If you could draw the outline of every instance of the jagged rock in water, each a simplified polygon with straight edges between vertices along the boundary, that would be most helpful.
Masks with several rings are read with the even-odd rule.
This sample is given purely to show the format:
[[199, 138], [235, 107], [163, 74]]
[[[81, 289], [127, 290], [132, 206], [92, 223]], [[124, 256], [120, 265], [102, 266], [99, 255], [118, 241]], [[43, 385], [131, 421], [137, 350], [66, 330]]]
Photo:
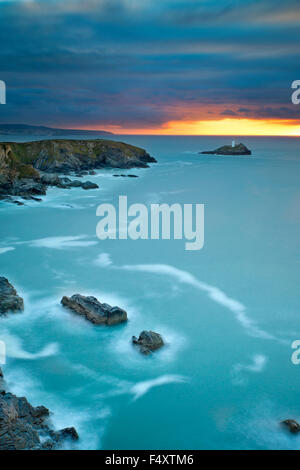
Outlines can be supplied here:
[[0, 277], [0, 316], [5, 314], [9, 312], [16, 312], [24, 310], [24, 302], [22, 298], [18, 296], [17, 292], [13, 286], [9, 282], [5, 277]]
[[75, 294], [71, 298], [64, 296], [61, 301], [62, 305], [70, 309], [77, 314], [83, 316], [89, 321], [94, 324], [100, 324], [113, 325], [127, 321], [127, 312], [119, 307], [112, 307], [105, 303], [100, 303], [95, 297], [89, 296], [84, 296], [79, 294]]
[[161, 335], [155, 332], [151, 331], [142, 331], [137, 339], [134, 335], [132, 338], [133, 345], [134, 344], [138, 346], [141, 353], [147, 355], [151, 354], [151, 352], [156, 350], [162, 347], [164, 344], [163, 340]]
[[66, 428], [59, 431], [55, 431], [50, 428], [48, 420], [50, 413], [48, 409], [44, 406], [32, 407], [25, 397], [18, 397], [11, 393], [4, 392], [4, 390], [0, 392], [0, 450], [24, 450], [53, 449], [61, 446], [66, 439], [77, 440], [78, 436], [77, 431], [73, 428]]
[[300, 425], [296, 420], [292, 419], [287, 419], [283, 421], [282, 420], [281, 424], [288, 428], [291, 433], [295, 434], [300, 432]]
[[241, 143], [234, 146], [228, 145], [223, 146], [215, 150], [211, 151], [203, 151], [199, 153], [203, 154], [226, 155], [251, 155], [252, 152], [243, 144]]

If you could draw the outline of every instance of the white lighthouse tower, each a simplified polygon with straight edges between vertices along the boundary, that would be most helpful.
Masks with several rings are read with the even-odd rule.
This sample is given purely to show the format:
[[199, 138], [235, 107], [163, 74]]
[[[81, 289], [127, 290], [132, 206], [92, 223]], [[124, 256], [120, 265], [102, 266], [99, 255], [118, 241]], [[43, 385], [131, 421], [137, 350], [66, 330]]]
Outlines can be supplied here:
[[232, 148], [234, 148], [236, 144], [235, 140], [232, 140]]

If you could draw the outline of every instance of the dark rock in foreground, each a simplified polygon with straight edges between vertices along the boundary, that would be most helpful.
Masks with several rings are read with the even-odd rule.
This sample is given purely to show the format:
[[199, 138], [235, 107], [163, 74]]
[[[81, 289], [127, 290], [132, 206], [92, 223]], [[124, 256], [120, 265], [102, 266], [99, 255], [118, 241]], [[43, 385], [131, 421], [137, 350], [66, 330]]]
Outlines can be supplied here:
[[147, 355], [151, 354], [151, 352], [156, 350], [162, 347], [164, 344], [163, 340], [160, 334], [157, 333], [152, 331], [142, 331], [137, 339], [134, 335], [132, 338], [132, 343], [140, 347], [139, 348], [141, 353]]
[[5, 450], [51, 450], [61, 446], [67, 439], [74, 441], [78, 439], [78, 435], [76, 429], [72, 427], [63, 429], [59, 431], [52, 430], [49, 424], [49, 418], [50, 412], [45, 406], [32, 407], [25, 397], [18, 397], [1, 389], [1, 382], [0, 384], [0, 451]]
[[0, 276], [0, 316], [5, 314], [9, 312], [16, 312], [24, 310], [24, 303], [22, 298], [18, 296], [17, 292], [13, 286], [9, 282], [6, 278]]
[[281, 422], [282, 425], [288, 428], [291, 433], [295, 434], [300, 432], [300, 424], [296, 421], [292, 419], [288, 419]]
[[84, 317], [89, 321], [94, 324], [100, 324], [113, 325], [121, 323], [127, 321], [127, 312], [119, 307], [112, 307], [105, 303], [101, 303], [94, 297], [90, 296], [86, 297], [79, 294], [75, 294], [71, 298], [64, 296], [61, 301], [62, 305], [70, 309], [74, 312]]
[[226, 145], [212, 151], [205, 151], [199, 152], [202, 154], [226, 155], [251, 155], [252, 152], [243, 144], [241, 143], [234, 146]]

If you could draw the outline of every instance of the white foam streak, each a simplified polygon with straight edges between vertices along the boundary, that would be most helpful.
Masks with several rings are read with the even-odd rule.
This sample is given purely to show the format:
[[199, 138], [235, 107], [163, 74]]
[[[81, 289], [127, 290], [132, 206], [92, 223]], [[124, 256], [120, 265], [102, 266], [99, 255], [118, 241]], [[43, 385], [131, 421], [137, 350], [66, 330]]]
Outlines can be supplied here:
[[49, 343], [43, 348], [39, 351], [35, 353], [31, 353], [27, 351], [23, 348], [21, 340], [17, 337], [5, 332], [1, 332], [1, 339], [5, 342], [6, 348], [6, 353], [7, 357], [18, 359], [31, 360], [52, 356], [57, 354], [59, 350], [59, 347], [57, 343]]
[[185, 377], [178, 375], [164, 375], [154, 379], [137, 383], [128, 391], [134, 395], [133, 399], [134, 401], [140, 398], [147, 393], [153, 388], [159, 386], [171, 383], [183, 383], [187, 381]]
[[248, 364], [237, 364], [234, 368], [235, 372], [246, 371], [251, 371], [249, 372], [259, 373], [263, 371], [267, 362], [267, 357], [263, 355], [254, 355], [253, 358], [252, 363]]
[[3, 254], [7, 252], [15, 250], [15, 248], [13, 247], [3, 247], [5, 248], [0, 248], [0, 254]]
[[97, 244], [97, 241], [91, 240], [87, 240], [87, 235], [80, 235], [78, 236], [72, 236], [50, 237], [28, 241], [27, 243], [32, 247], [44, 248], [55, 249], [62, 249], [76, 247], [85, 247], [95, 245]]
[[243, 304], [229, 296], [217, 287], [205, 283], [200, 281], [194, 276], [188, 272], [176, 268], [170, 265], [158, 264], [141, 264], [139, 265], [125, 265], [120, 268], [122, 269], [132, 271], [150, 272], [156, 274], [162, 274], [173, 277], [179, 282], [195, 287], [197, 289], [207, 293], [207, 294], [212, 300], [226, 308], [232, 312], [237, 320], [247, 332], [249, 335], [265, 339], [275, 339], [275, 337], [257, 326], [252, 319], [247, 316], [246, 308]]

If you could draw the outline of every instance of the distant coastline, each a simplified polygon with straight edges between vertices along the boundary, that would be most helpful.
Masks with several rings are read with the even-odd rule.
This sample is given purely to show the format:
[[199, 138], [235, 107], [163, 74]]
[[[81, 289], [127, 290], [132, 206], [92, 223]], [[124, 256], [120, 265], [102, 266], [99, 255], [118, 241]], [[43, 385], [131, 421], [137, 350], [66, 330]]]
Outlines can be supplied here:
[[56, 137], [69, 135], [80, 136], [82, 135], [97, 136], [113, 135], [113, 133], [108, 131], [100, 130], [95, 131], [95, 130], [66, 129], [60, 128], [55, 128], [43, 126], [37, 126], [21, 124], [0, 124], [0, 135], [14, 135], [39, 136]]

